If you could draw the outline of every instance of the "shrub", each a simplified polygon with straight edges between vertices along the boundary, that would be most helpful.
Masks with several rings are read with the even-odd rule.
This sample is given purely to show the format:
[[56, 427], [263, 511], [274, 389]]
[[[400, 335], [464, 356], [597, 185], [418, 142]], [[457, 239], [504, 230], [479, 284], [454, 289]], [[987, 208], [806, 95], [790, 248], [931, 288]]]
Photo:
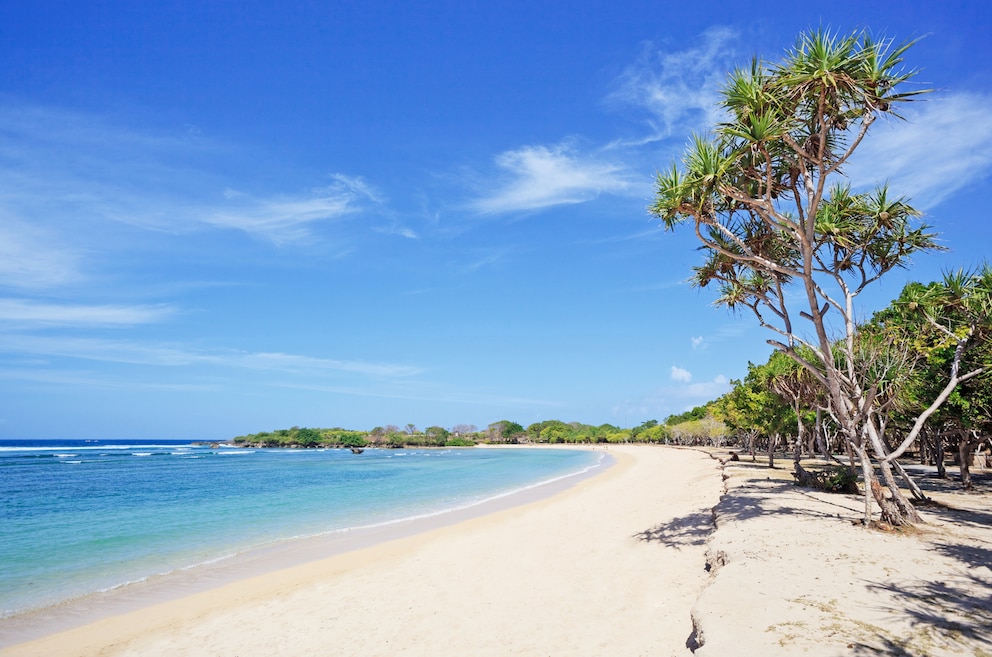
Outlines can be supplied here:
[[807, 470], [800, 468], [793, 475], [796, 479], [796, 484], [832, 493], [845, 493], [858, 494], [857, 475], [855, 471], [847, 467], [833, 467], [823, 470]]

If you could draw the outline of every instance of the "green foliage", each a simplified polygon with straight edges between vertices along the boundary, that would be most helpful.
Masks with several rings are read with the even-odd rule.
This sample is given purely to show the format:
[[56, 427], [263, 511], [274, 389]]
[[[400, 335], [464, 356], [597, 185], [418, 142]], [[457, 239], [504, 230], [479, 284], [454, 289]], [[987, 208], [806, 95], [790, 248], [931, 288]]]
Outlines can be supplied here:
[[502, 420], [493, 423], [488, 426], [486, 433], [486, 438], [488, 442], [499, 443], [515, 443], [526, 434], [521, 425], [515, 422], [507, 420]]
[[732, 380], [733, 389], [715, 402], [716, 414], [732, 431], [741, 432], [754, 431], [763, 436], [768, 436], [789, 431], [794, 425], [794, 417], [791, 407], [771, 389], [772, 368], [768, 365], [756, 365], [748, 362], [748, 374], [745, 380]]
[[942, 406], [929, 417], [928, 424], [940, 430], [976, 431], [986, 434], [992, 432], [992, 340], [992, 267], [986, 264], [973, 270], [959, 270], [945, 274], [943, 280], [924, 284], [914, 282], [906, 285], [897, 299], [885, 309], [875, 314], [862, 330], [884, 345], [887, 350], [903, 354], [900, 375], [894, 382], [894, 421], [903, 426], [907, 425], [941, 393], [954, 375], [962, 378]]
[[315, 429], [305, 428], [296, 430], [295, 441], [296, 444], [303, 447], [315, 447], [321, 440], [321, 435], [319, 431]]
[[671, 426], [685, 422], [695, 420], [701, 420], [709, 414], [708, 405], [701, 405], [680, 414], [675, 414], [668, 416], [665, 420], [666, 425]]
[[424, 430], [425, 443], [428, 445], [444, 446], [447, 442], [450, 435], [449, 431], [439, 426], [432, 426]]
[[363, 447], [367, 444], [363, 432], [347, 430], [338, 428], [332, 429], [319, 429], [294, 427], [290, 429], [281, 429], [270, 432], [264, 432], [236, 437], [231, 441], [239, 445], [269, 447], [300, 447], [304, 448], [325, 447]]

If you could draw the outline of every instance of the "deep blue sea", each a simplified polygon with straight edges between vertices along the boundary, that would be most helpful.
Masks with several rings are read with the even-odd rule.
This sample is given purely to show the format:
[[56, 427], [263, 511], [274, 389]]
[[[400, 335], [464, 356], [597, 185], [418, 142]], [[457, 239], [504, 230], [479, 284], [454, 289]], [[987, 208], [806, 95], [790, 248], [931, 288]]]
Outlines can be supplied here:
[[502, 450], [480, 448], [368, 450], [358, 456], [347, 450], [254, 449], [200, 446], [183, 441], [130, 442], [122, 441], [0, 441], [0, 618], [192, 567], [296, 538], [377, 525], [454, 510], [597, 467], [603, 455], [589, 451], [536, 449]]

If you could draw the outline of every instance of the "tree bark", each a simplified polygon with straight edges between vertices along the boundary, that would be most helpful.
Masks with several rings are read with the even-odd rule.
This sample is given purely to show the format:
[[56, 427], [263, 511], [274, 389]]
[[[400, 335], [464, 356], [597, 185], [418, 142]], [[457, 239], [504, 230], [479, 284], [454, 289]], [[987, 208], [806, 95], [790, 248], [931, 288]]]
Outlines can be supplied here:
[[[883, 506], [883, 516], [888, 515], [885, 521], [894, 526], [900, 526], [918, 523], [923, 521], [915, 509], [897, 485], [891, 471], [891, 464], [894, 460], [875, 425], [870, 420], [864, 427], [873, 451], [878, 459], [883, 478], [891, 496], [890, 505], [887, 511]], [[910, 479], [909, 475], [903, 471], [906, 478]]]
[[929, 501], [929, 499], [923, 492], [913, 479], [908, 474], [898, 461], [894, 461], [893, 464], [902, 477], [904, 481], [914, 497], [915, 498], [920, 501]]
[[973, 490], [973, 485], [971, 479], [970, 468], [973, 443], [967, 431], [961, 429], [958, 448], [959, 453], [961, 482], [964, 490]]
[[[883, 459], [880, 459], [879, 466], [886, 484], [891, 494], [891, 502], [896, 508], [900, 516], [898, 520], [893, 519], [889, 519], [890, 524], [898, 526], [909, 524], [916, 524], [922, 522], [922, 520], [915, 508], [902, 492], [899, 488], [892, 473], [891, 464]], [[909, 479], [908, 473], [904, 475]]]

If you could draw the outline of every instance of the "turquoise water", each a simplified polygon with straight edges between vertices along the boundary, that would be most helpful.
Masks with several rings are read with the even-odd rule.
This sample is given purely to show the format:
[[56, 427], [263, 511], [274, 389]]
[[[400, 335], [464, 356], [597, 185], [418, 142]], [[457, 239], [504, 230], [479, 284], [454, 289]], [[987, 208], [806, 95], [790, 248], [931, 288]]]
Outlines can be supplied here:
[[358, 456], [347, 450], [306, 450], [213, 448], [176, 441], [142, 444], [113, 441], [0, 442], [0, 618], [227, 557], [289, 539], [382, 524], [449, 511], [596, 467], [602, 455], [585, 451], [526, 449], [367, 450]]

